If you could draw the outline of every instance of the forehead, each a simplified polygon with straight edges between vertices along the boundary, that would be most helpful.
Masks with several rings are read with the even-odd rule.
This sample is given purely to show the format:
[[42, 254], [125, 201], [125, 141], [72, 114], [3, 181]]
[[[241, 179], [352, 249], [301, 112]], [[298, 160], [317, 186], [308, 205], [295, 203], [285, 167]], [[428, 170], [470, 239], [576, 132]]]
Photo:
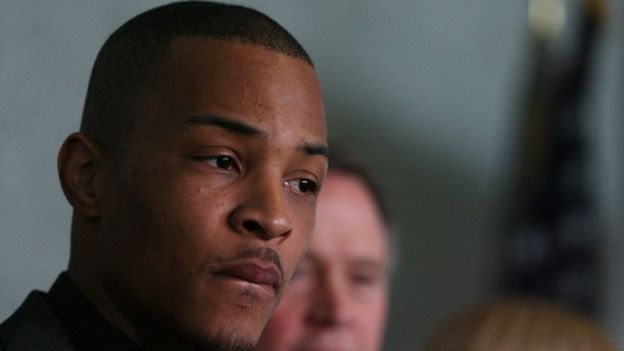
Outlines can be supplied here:
[[167, 57], [164, 63], [160, 83], [161, 94], [151, 103], [162, 104], [168, 102], [175, 105], [175, 116], [167, 116], [171, 118], [206, 113], [205, 109], [210, 107], [212, 113], [224, 114], [229, 117], [243, 119], [254, 124], [265, 124], [276, 131], [299, 124], [310, 131], [310, 136], [318, 135], [325, 139], [325, 116], [320, 87], [313, 68], [303, 60], [285, 55], [259, 46], [237, 42], [208, 38], [189, 38], [183, 37], [174, 39], [170, 42]]
[[310, 245], [310, 253], [319, 256], [334, 260], [357, 257], [379, 260], [383, 262], [387, 260], [389, 245], [388, 234], [377, 205], [371, 193], [361, 180], [352, 175], [330, 172], [325, 181], [317, 203], [317, 210], [315, 232]]

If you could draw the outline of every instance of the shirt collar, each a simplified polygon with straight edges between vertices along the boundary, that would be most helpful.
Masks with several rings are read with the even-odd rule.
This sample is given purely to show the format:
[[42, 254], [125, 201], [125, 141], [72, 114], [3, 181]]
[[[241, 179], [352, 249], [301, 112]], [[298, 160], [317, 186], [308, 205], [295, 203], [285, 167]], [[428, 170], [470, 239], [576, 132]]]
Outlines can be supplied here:
[[111, 322], [104, 317], [71, 280], [67, 272], [62, 272], [47, 293], [46, 299], [56, 314], [67, 333], [76, 350], [113, 350], [136, 351], [141, 350], [139, 346]]

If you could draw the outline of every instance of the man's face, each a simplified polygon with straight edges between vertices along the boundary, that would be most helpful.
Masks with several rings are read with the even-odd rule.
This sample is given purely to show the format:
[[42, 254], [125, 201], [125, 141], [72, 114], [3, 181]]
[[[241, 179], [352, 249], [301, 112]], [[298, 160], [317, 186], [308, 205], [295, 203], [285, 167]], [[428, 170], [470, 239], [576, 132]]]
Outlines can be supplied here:
[[140, 335], [143, 330], [172, 330], [190, 338], [255, 343], [301, 257], [313, 227], [316, 198], [315, 186], [323, 181], [327, 165], [326, 157], [322, 154], [326, 144], [324, 113], [319, 86], [312, 68], [302, 60], [273, 52], [258, 46], [204, 38], [179, 38], [172, 41], [162, 76], [154, 93], [144, 99], [144, 114], [136, 120], [127, 155], [105, 164], [100, 186], [100, 227], [97, 234], [99, 279], [103, 288]]
[[340, 351], [373, 351], [381, 349], [387, 307], [388, 279], [388, 239], [379, 212], [369, 192], [359, 179], [349, 175], [330, 172], [325, 182], [318, 202], [316, 228], [308, 253], [265, 329], [257, 348], [261, 351], [321, 351], [325, 350]]

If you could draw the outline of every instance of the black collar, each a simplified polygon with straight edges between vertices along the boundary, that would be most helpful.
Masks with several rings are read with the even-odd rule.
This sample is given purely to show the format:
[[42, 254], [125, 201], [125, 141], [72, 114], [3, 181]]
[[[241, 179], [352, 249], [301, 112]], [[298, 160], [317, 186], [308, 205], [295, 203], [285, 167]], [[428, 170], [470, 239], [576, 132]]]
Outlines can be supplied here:
[[47, 301], [58, 317], [76, 350], [113, 350], [136, 351], [141, 350], [139, 346], [100, 313], [94, 305], [88, 300], [71, 280], [67, 273], [63, 272], [59, 276], [46, 296]]

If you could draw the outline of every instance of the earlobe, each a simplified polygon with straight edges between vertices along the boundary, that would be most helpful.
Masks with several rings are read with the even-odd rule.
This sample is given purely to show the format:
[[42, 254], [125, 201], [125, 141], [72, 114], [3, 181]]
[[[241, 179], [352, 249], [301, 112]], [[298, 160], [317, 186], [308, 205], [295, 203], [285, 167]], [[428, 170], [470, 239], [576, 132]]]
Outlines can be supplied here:
[[68, 201], [77, 212], [88, 218], [95, 218], [100, 214], [97, 205], [97, 194], [95, 184], [95, 178], [99, 157], [99, 149], [88, 137], [81, 133], [73, 133], [64, 142], [59, 152], [57, 165], [61, 184], [64, 193]]

